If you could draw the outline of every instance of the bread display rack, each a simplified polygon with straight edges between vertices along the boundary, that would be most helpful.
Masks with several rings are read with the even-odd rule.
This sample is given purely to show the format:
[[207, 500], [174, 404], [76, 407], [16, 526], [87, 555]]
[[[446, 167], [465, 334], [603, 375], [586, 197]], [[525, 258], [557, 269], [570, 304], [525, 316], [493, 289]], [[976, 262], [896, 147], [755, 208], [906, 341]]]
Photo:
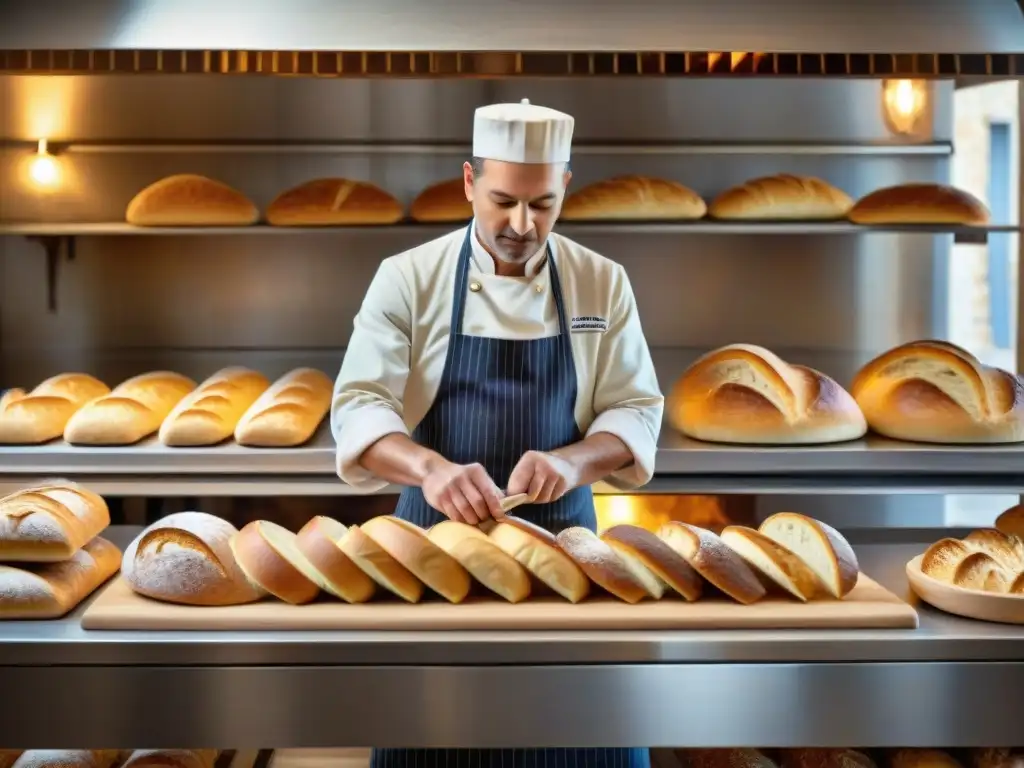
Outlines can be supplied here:
[[[299, 365], [335, 373], [358, 301], [381, 258], [455, 227], [407, 222], [361, 227], [137, 227], [124, 223], [125, 207], [139, 189], [172, 174], [203, 173], [245, 191], [261, 211], [281, 191], [322, 175], [373, 181], [403, 201], [458, 172], [474, 105], [526, 97], [574, 113], [580, 135], [572, 172], [581, 184], [626, 173], [660, 174], [710, 195], [763, 174], [819, 174], [857, 198], [893, 183], [950, 181], [953, 78], [1022, 76], [1024, 21], [1014, 0], [968, 3], [890, 0], [883, 15], [875, 4], [748, 3], [740, 24], [733, 3], [641, 1], [610, 15], [592, 2], [426, 3], [409, 0], [351, 0], [343, 12], [309, 0], [293, 0], [286, 24], [270, 3], [254, 0], [211, 25], [194, 16], [195, 3], [71, 3], [56, 24], [49, 14], [12, 12], [0, 27], [0, 101], [16, 119], [0, 113], [0, 387], [26, 387], [64, 370], [78, 369], [111, 384], [146, 371], [171, 370], [198, 382], [225, 365], [247, 366], [271, 379]], [[45, 748], [441, 746], [868, 747], [985, 747], [1020, 743], [1024, 708], [1024, 627], [962, 619], [913, 600], [905, 565], [948, 530], [869, 531], [848, 531], [863, 573], [918, 611], [917, 629], [286, 631], [87, 631], [80, 626], [88, 602], [60, 620], [0, 623], [0, 744]], [[566, 222], [559, 230], [626, 263], [665, 392], [685, 366], [714, 347], [741, 341], [775, 346], [785, 359], [819, 368], [845, 385], [871, 356], [933, 331], [939, 269], [955, 242], [977, 244], [1020, 227], [1004, 221], [977, 227], [703, 220], [684, 222]], [[762, 447], [697, 442], [665, 425], [652, 480], [640, 493], [722, 493], [851, 496], [868, 508], [878, 496], [1024, 492], [1024, 444], [951, 446], [901, 442], [872, 435], [842, 444]], [[324, 423], [310, 441], [294, 448], [165, 447], [154, 437], [126, 447], [0, 446], [0, 496], [44, 479], [65, 478], [106, 497], [174, 498], [326, 496], [345, 506], [352, 491], [336, 478], [333, 439]], [[882, 119], [882, 83], [899, 77], [926, 83], [927, 107], [902, 128]], [[115, 524], [102, 535], [123, 551], [142, 529]]]

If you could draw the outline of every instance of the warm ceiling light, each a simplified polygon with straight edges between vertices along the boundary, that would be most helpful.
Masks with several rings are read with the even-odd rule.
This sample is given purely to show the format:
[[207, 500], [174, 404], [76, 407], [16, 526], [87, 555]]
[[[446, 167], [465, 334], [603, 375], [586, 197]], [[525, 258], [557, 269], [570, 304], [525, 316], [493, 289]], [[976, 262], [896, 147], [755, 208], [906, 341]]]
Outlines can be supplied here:
[[60, 180], [60, 171], [57, 159], [48, 151], [48, 143], [46, 139], [39, 139], [37, 149], [29, 164], [28, 174], [33, 184], [44, 189], [49, 189], [57, 186]]
[[760, 61], [764, 55], [763, 53], [737, 52], [708, 52], [708, 67], [709, 71], [714, 69], [717, 64], [723, 57], [728, 56], [730, 64], [730, 71], [736, 71], [740, 65], [749, 55], [753, 60], [752, 68], [756, 69]]
[[883, 81], [883, 112], [886, 124], [891, 132], [901, 135], [912, 135], [920, 132], [928, 108], [929, 88], [927, 82], [920, 80], [898, 79]]

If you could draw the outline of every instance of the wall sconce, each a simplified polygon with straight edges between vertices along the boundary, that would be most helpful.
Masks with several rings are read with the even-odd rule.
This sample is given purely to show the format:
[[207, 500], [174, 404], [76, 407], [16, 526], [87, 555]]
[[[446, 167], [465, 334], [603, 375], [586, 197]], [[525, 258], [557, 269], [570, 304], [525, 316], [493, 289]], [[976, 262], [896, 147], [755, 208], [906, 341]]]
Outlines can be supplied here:
[[43, 189], [51, 189], [57, 186], [60, 180], [60, 168], [57, 159], [49, 152], [47, 139], [39, 139], [35, 155], [31, 158], [28, 169], [28, 177], [34, 185]]
[[898, 79], [898, 80], [883, 80], [883, 114], [888, 130], [899, 135], [913, 135], [921, 132], [928, 113], [930, 91], [927, 82], [922, 80]]

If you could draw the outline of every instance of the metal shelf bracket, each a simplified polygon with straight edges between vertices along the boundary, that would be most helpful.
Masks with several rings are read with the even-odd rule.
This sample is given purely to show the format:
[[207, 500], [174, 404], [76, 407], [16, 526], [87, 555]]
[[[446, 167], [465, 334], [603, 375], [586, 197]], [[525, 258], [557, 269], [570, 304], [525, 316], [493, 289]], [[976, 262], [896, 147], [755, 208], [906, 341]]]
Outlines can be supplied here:
[[30, 235], [25, 238], [29, 241], [37, 243], [44, 249], [47, 262], [47, 304], [48, 310], [52, 315], [57, 313], [57, 295], [60, 266], [62, 255], [69, 263], [75, 259], [76, 249], [76, 235]]

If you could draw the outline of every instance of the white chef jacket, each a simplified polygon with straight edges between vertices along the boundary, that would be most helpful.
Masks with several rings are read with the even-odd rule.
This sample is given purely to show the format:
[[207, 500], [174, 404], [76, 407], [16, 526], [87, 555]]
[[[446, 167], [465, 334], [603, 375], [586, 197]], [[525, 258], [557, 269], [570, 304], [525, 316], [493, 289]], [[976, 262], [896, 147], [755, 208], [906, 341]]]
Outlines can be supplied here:
[[[369, 287], [357, 317], [335, 387], [331, 415], [332, 430], [337, 444], [337, 472], [355, 490], [371, 493], [388, 485], [357, 463], [367, 447], [392, 432], [409, 435], [429, 410], [438, 392], [449, 342], [456, 270], [466, 231], [465, 227], [383, 261]], [[641, 486], [652, 478], [664, 404], [625, 268], [554, 232], [548, 240], [557, 263], [577, 377], [576, 420], [583, 435], [605, 432], [619, 437], [633, 454], [634, 463], [606, 480], [622, 490]], [[497, 276], [492, 258], [479, 243], [474, 230], [467, 286], [467, 290], [462, 333], [466, 335], [508, 339], [535, 339], [559, 334], [559, 317], [551, 288], [546, 250], [543, 246], [527, 263], [524, 277]]]

